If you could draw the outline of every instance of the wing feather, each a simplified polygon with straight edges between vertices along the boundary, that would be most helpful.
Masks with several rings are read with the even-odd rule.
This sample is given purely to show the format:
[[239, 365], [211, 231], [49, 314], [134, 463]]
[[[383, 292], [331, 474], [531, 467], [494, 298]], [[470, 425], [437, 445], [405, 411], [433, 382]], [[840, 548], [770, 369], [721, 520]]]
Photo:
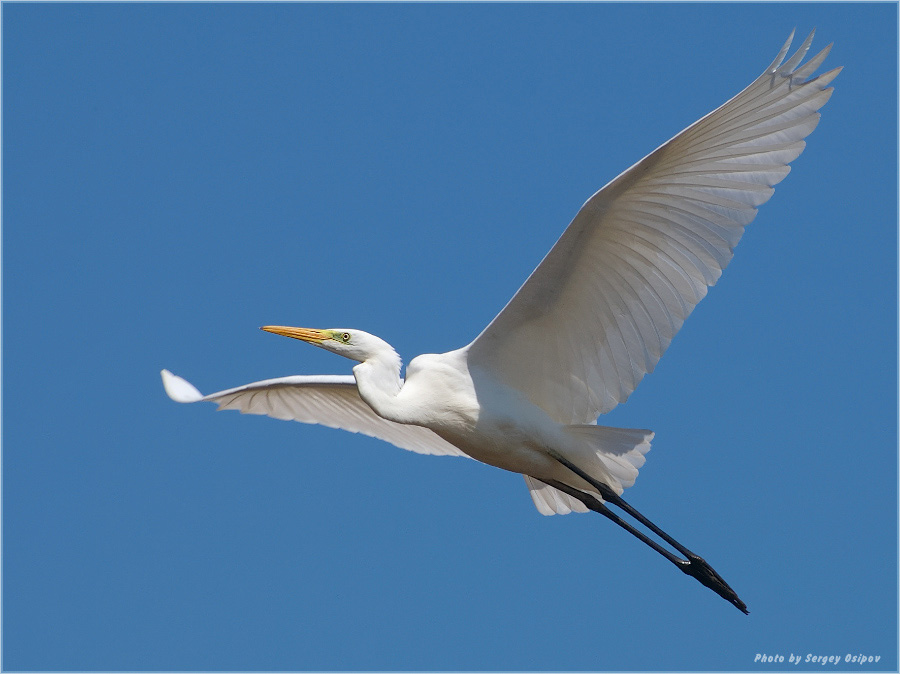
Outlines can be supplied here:
[[292, 376], [261, 381], [204, 396], [185, 380], [163, 369], [162, 375], [165, 388], [170, 397], [178, 402], [194, 402], [205, 401], [218, 403], [218, 410], [235, 410], [248, 414], [266, 415], [274, 418], [323, 425], [378, 438], [401, 448], [423, 454], [458, 456], [467, 456], [462, 451], [444, 440], [427, 428], [397, 423], [381, 418], [361, 399], [353, 376]]
[[830, 51], [830, 45], [804, 63], [813, 34], [786, 60], [793, 33], [772, 64], [748, 87], [644, 158], [591, 197], [535, 271], [496, 318], [468, 348], [469, 366], [485, 371], [520, 392], [562, 424], [589, 423], [628, 398], [647, 372], [651, 372], [688, 315], [721, 275], [746, 227], [791, 169], [788, 164], [799, 156], [833, 90], [828, 87], [841, 68], [812, 77]]

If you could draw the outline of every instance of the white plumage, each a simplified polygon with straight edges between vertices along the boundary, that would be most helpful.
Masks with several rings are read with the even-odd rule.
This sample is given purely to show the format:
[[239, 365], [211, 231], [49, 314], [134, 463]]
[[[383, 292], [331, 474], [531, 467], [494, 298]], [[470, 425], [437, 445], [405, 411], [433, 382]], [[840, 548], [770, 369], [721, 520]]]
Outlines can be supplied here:
[[279, 419], [324, 425], [381, 439], [400, 448], [423, 454], [437, 455], [466, 456], [463, 452], [440, 438], [427, 428], [389, 421], [380, 417], [360, 398], [355, 379], [353, 375], [329, 375], [291, 376], [265, 380], [204, 396], [188, 382], [164, 369], [162, 375], [165, 388], [171, 399], [182, 403], [204, 401], [217, 402], [220, 410], [236, 410], [242, 413], [265, 415]]
[[653, 526], [617, 496], [635, 480], [654, 434], [644, 430], [596, 426], [597, 417], [625, 401], [647, 373], [651, 372], [692, 310], [719, 278], [743, 232], [805, 147], [804, 139], [816, 126], [840, 67], [813, 78], [831, 46], [801, 65], [813, 35], [785, 62], [792, 35], [772, 64], [748, 88], [646, 156], [588, 199], [564, 233], [508, 304], [472, 343], [457, 351], [414, 358], [402, 380], [400, 358], [386, 342], [363, 331], [268, 327], [268, 331], [300, 339], [358, 361], [353, 376], [297, 376], [264, 381], [204, 396], [186, 381], [163, 370], [167, 393], [177, 402], [214, 401], [222, 408], [324, 425], [369, 435], [419, 453], [465, 456], [524, 475], [535, 505], [542, 514], [597, 511], [613, 519], [603, 502], [619, 505], [688, 557], [683, 561], [645, 540], [681, 568], [745, 611], [746, 607], [710, 566]]
[[819, 109], [832, 94], [827, 85], [838, 75], [840, 67], [809, 81], [805, 80], [827, 56], [830, 46], [796, 71], [812, 40], [811, 34], [792, 58], [783, 64], [790, 38], [771, 66], [743, 92], [674, 137], [605, 186], [587, 201], [557, 243], [501, 313], [470, 346], [470, 355], [500, 380], [521, 391], [560, 423], [587, 423], [625, 401], [646, 373], [651, 372], [688, 315], [720, 276], [744, 230], [790, 169], [789, 165], [805, 148], [803, 139], [818, 125]]

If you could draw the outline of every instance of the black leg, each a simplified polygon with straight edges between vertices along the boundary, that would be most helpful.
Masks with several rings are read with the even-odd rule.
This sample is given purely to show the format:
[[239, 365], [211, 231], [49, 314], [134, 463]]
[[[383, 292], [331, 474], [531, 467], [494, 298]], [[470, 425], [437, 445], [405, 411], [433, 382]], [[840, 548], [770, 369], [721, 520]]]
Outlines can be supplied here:
[[549, 480], [545, 482], [553, 487], [570, 495], [584, 503], [589, 509], [606, 517], [642, 541], [672, 562], [677, 565], [685, 561], [670, 552], [617, 515], [592, 495], [580, 491], [565, 484], [555, 481]]
[[678, 557], [618, 516], [592, 495], [557, 481], [541, 480], [551, 486], [579, 500], [589, 509], [606, 517], [645, 543], [678, 567], [682, 572], [693, 577], [747, 615], [747, 608], [734, 591], [706, 561], [676, 541], [627, 503], [608, 486], [594, 479], [562, 456], [554, 452], [554, 457], [574, 473], [596, 488], [606, 502], [623, 510], [682, 554], [685, 558]]

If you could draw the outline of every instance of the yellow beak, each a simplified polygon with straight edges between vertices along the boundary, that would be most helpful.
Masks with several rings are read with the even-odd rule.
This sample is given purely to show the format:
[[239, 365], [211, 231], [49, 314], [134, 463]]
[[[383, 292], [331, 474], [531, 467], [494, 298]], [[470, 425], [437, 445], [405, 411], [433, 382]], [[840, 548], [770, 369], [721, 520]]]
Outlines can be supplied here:
[[326, 331], [322, 330], [295, 327], [275, 326], [264, 326], [259, 329], [264, 331], [301, 340], [318, 346], [331, 337]]

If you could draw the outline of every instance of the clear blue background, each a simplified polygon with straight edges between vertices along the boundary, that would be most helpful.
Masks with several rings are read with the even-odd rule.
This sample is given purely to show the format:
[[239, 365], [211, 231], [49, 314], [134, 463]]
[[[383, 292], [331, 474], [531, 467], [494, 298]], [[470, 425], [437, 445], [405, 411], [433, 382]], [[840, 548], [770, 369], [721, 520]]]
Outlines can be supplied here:
[[[748, 670], [788, 668], [754, 665], [755, 654], [881, 655], [877, 669], [897, 669], [897, 267], [896, 4], [604, 5], [3, 4], [3, 668], [7, 670], [380, 669]], [[750, 606], [748, 618], [598, 516], [541, 517], [520, 477], [460, 459], [424, 457], [339, 431], [174, 404], [163, 394], [158, 371], [166, 366], [208, 392], [280, 374], [350, 372], [350, 361], [257, 330], [263, 324], [361, 328], [387, 338], [405, 357], [457, 348], [472, 339], [514, 292], [591, 193], [649, 151], [741, 89], [767, 66], [792, 28], [819, 30], [815, 46], [836, 45], [826, 64], [846, 66], [807, 150], [746, 233], [731, 267], [686, 324], [655, 372], [603, 423], [652, 428], [657, 440], [629, 500], [714, 565]]]

